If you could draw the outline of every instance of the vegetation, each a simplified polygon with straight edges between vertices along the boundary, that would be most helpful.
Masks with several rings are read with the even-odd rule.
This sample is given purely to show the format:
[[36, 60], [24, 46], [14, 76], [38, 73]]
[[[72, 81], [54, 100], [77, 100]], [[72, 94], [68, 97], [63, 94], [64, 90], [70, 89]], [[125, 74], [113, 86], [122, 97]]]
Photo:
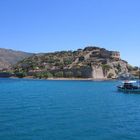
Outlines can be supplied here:
[[55, 72], [54, 75], [54, 77], [60, 78], [63, 77], [63, 71], [58, 71], [60, 72]]
[[16, 71], [15, 76], [19, 78], [22, 78], [28, 75], [24, 72], [17, 72]]
[[40, 78], [38, 79], [45, 78], [52, 78], [54, 76], [49, 72], [38, 72], [33, 74], [34, 78]]
[[121, 72], [121, 65], [119, 64], [118, 63], [117, 68], [118, 72]]
[[107, 73], [111, 68], [111, 66], [107, 64], [102, 64], [102, 67], [104, 75], [107, 75]]
[[69, 71], [65, 72], [65, 77], [70, 78], [70, 77], [74, 77], [74, 75], [72, 71]]
[[78, 70], [76, 76], [76, 77], [81, 78], [82, 76], [82, 72]]
[[109, 73], [107, 77], [107, 78], [111, 79], [109, 78], [113, 78], [114, 74], [113, 73]]

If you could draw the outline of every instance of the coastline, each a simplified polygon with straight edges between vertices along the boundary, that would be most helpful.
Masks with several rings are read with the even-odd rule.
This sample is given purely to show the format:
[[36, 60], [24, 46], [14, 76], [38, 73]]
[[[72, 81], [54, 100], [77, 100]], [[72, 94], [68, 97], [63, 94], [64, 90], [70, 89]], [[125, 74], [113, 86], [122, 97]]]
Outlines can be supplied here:
[[91, 81], [95, 79], [91, 78], [48, 78], [45, 80], [59, 80], [57, 81], [62, 80], [70, 80], [79, 81], [83, 80], [84, 81], [88, 81], [86, 80]]
[[8, 78], [17, 79], [28, 79], [41, 80], [47, 80], [54, 81], [52, 80], [56, 81], [54, 80], [59, 81], [64, 81], [62, 80], [71, 81], [105, 81], [116, 80], [116, 79], [102, 78], [103, 79], [99, 78], [101, 79], [87, 78], [35, 78], [31, 76], [27, 76], [22, 78], [15, 77], [13, 76]]

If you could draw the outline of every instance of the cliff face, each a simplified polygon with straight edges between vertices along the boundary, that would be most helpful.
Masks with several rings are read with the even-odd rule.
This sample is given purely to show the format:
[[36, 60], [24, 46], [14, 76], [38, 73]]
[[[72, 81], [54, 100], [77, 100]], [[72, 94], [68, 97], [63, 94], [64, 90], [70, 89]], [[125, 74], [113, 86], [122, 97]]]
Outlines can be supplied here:
[[12, 65], [17, 63], [17, 62], [22, 60], [23, 59], [32, 55], [33, 54], [19, 51], [15, 51], [10, 49], [6, 49], [0, 48], [0, 71], [2, 69], [6, 69], [12, 66]]
[[115, 51], [109, 51], [103, 48], [96, 47], [92, 46], [90, 46], [83, 49], [79, 49], [76, 51], [65, 51], [35, 55], [30, 57], [23, 60], [16, 64], [13, 68], [16, 72], [25, 72], [29, 75], [33, 75], [36, 73], [48, 73], [53, 77], [74, 77], [89, 78], [100, 79], [113, 78], [117, 78], [119, 74], [124, 73], [130, 72], [133, 68], [125, 61], [121, 60], [120, 55], [120, 53]]
[[103, 79], [107, 76], [104, 75], [102, 67], [97, 65], [93, 65], [95, 66], [92, 66], [92, 78], [97, 79]]
[[117, 78], [119, 74], [120, 75], [124, 73], [128, 73], [129, 72], [128, 68], [129, 70], [129, 65], [125, 62], [121, 60], [117, 60], [116, 62], [111, 61], [113, 62], [108, 61], [107, 63], [103, 64], [102, 63], [98, 65], [92, 65], [92, 77], [95, 79], [102, 79], [113, 78]]

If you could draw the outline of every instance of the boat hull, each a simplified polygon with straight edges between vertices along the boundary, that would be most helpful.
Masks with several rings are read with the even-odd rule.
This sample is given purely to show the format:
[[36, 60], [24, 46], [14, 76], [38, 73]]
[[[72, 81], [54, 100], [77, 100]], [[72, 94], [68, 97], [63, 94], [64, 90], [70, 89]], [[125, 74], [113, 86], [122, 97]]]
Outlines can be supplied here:
[[118, 91], [128, 93], [140, 93], [140, 88], [138, 89], [128, 89], [118, 88]]

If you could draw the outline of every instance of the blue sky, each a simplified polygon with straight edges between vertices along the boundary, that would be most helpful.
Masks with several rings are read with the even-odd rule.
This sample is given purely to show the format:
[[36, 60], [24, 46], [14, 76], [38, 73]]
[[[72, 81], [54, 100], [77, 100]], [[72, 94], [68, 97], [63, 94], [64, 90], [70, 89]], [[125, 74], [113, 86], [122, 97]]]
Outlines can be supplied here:
[[111, 50], [116, 50], [121, 52], [121, 57], [129, 62], [130, 64], [140, 66], [140, 59], [139, 61], [140, 50], [140, 0], [0, 0], [0, 47], [26, 51], [31, 52], [49, 52], [63, 50], [75, 50], [79, 48], [83, 48], [89, 45], [93, 45], [105, 48]]

